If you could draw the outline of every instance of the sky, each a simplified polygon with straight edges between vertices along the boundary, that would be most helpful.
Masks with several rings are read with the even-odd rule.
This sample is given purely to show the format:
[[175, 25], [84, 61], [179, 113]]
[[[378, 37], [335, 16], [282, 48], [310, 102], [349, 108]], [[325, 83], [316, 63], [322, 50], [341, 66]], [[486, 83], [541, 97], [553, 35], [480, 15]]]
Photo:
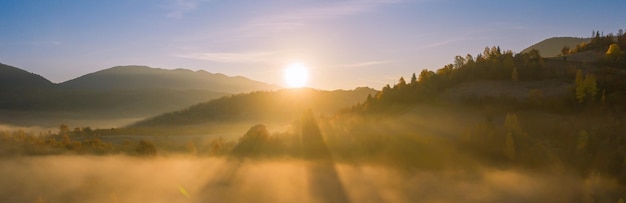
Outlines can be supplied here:
[[300, 63], [308, 67], [310, 76], [306, 86], [321, 89], [352, 89], [363, 85], [379, 89], [386, 84], [395, 84], [401, 76], [407, 78], [423, 69], [435, 70], [451, 63], [456, 55], [479, 54], [487, 46], [499, 46], [504, 50], [518, 51], [547, 38], [559, 36], [590, 37], [593, 30], [616, 33], [618, 29], [626, 29], [626, 1], [620, 0], [591, 1], [587, 0], [530, 0], [524, 1], [506, 0], [255, 0], [51, 0], [44, 1], [0, 0], [0, 63], [15, 66], [43, 76], [55, 83], [66, 81], [92, 72], [120, 65], [141, 65], [169, 69], [183, 68], [243, 77], [284, 86], [283, 73], [287, 64]]

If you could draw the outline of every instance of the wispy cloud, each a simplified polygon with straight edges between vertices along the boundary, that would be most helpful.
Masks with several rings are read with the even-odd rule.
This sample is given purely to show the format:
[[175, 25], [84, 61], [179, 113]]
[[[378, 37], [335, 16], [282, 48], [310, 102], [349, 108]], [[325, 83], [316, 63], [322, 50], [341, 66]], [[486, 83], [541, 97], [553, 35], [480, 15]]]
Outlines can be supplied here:
[[469, 39], [464, 37], [461, 37], [457, 38], [449, 39], [433, 43], [422, 46], [416, 48], [417, 50], [421, 50], [438, 47], [444, 46], [450, 44], [461, 41], [467, 40]]
[[273, 14], [260, 17], [256, 17], [243, 24], [228, 31], [230, 38], [235, 38], [239, 40], [258, 37], [268, 36], [293, 30], [309, 25], [315, 21], [328, 20], [349, 16], [357, 15], [375, 10], [386, 4], [403, 2], [406, 0], [351, 0], [349, 1], [340, 1], [329, 3], [320, 3], [302, 8], [295, 8], [280, 14]]
[[242, 63], [261, 62], [271, 60], [274, 56], [278, 54], [278, 52], [243, 52], [239, 53], [233, 52], [214, 52], [210, 53], [199, 53], [183, 54], [179, 54], [173, 55], [177, 57], [193, 59], [210, 61], [224, 63]]
[[[350, 0], [346, 1], [326, 2], [322, 3], [316, 2], [312, 5], [289, 9], [282, 13], [277, 14], [275, 13], [253, 17], [246, 20], [237, 25], [233, 25], [217, 31], [213, 30], [210, 32], [200, 34], [194, 37], [181, 40], [186, 43], [203, 44], [209, 43], [222, 45], [227, 43], [230, 46], [240, 44], [245, 44], [250, 45], [249, 40], [264, 39], [272, 39], [283, 36], [287, 33], [308, 26], [317, 21], [327, 20], [360, 14], [373, 11], [386, 4], [399, 3], [407, 0]], [[189, 54], [176, 54], [177, 57], [211, 61], [226, 63], [253, 62], [272, 60], [268, 57], [278, 54], [274, 52], [218, 52], [197, 52]], [[178, 16], [185, 12], [195, 9], [197, 5], [196, 1], [178, 0], [180, 11], [172, 12], [171, 16]], [[352, 64], [344, 64], [344, 67], [359, 67], [384, 63], [389, 63], [389, 61], [371, 61]]]
[[186, 13], [196, 9], [201, 2], [205, 2], [208, 0], [170, 0], [171, 4], [168, 7], [169, 12], [166, 15], [166, 17], [171, 18], [178, 19], [183, 18]]
[[353, 0], [349, 1], [341, 1], [319, 5], [303, 9], [298, 9], [285, 13], [279, 15], [271, 16], [265, 19], [261, 21], [278, 22], [300, 22], [310, 20], [327, 19], [345, 16], [355, 15], [374, 10], [382, 5], [386, 4], [404, 2], [403, 0]]
[[392, 63], [394, 61], [390, 60], [380, 60], [376, 61], [368, 61], [345, 64], [342, 64], [331, 66], [333, 68], [355, 68], [369, 66], [384, 64]]

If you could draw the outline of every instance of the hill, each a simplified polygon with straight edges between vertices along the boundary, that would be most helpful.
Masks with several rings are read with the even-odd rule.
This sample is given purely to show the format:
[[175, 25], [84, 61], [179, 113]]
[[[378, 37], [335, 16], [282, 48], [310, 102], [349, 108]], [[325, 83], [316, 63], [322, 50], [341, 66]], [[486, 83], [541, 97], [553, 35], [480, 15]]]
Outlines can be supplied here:
[[221, 74], [215, 74], [204, 71], [194, 71], [182, 69], [170, 70], [160, 69], [143, 66], [120, 66], [88, 74], [59, 84], [55, 84], [40, 76], [15, 67], [1, 64], [0, 72], [0, 123], [13, 125], [54, 127], [63, 123], [78, 126], [106, 127], [118, 126], [144, 118], [179, 109], [195, 104], [231, 94], [261, 90], [272, 90], [280, 87], [241, 77], [231, 77]]
[[[205, 133], [215, 129], [206, 129], [214, 124], [218, 124], [224, 126], [231, 124], [240, 123], [244, 126], [261, 123], [290, 123], [297, 119], [305, 110], [310, 109], [317, 114], [322, 114], [329, 115], [338, 111], [343, 108], [365, 101], [368, 95], [375, 95], [377, 91], [370, 88], [361, 87], [353, 90], [342, 90], [328, 91], [305, 88], [297, 89], [286, 89], [270, 92], [256, 92], [227, 96], [207, 102], [195, 105], [180, 111], [171, 112], [148, 119], [140, 121], [128, 127], [131, 128], [141, 128], [160, 129], [167, 128], [171, 129], [175, 128], [179, 129], [184, 128], [187, 130], [194, 129], [192, 133]], [[183, 135], [186, 132], [176, 132]]]
[[202, 70], [198, 71], [193, 71], [185, 69], [168, 70], [143, 66], [118, 66], [88, 74], [59, 84], [59, 85], [65, 88], [99, 90], [109, 90], [122, 89], [126, 90], [149, 89], [173, 89], [182, 90], [197, 89], [208, 90], [216, 92], [225, 92], [232, 93], [247, 92], [261, 90], [272, 90], [279, 89], [280, 87], [248, 79], [240, 76], [232, 77], [217, 73], [217, 74], [207, 72]]
[[0, 90], [14, 89], [23, 88], [49, 88], [54, 85], [53, 83], [41, 76], [33, 73], [28, 72], [19, 68], [0, 63]]
[[572, 49], [578, 45], [585, 42], [590, 42], [592, 38], [587, 38], [565, 37], [553, 37], [548, 39], [543, 40], [526, 48], [521, 51], [521, 53], [527, 53], [531, 50], [534, 49], [538, 50], [543, 57], [553, 57], [557, 56], [561, 53], [561, 49], [565, 46], [569, 46]]

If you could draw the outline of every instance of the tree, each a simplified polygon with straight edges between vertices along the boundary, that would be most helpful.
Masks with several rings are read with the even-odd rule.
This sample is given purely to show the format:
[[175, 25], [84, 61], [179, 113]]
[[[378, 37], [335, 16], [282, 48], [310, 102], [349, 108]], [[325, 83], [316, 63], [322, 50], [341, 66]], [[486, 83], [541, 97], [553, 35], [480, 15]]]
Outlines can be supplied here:
[[611, 44], [605, 54], [606, 54], [607, 59], [611, 61], [611, 62], [615, 62], [623, 57], [623, 52], [620, 47], [619, 45], [614, 43], [615, 44]]
[[578, 86], [582, 85], [583, 81], [584, 77], [583, 79], [583, 74], [581, 69], [578, 69], [576, 73], [575, 81], [575, 85]]
[[241, 137], [240, 142], [245, 141], [265, 141], [269, 139], [270, 135], [270, 134], [265, 125], [259, 124], [252, 127]]
[[423, 69], [420, 73], [418, 80], [418, 81], [423, 83], [424, 82], [428, 81], [432, 74], [431, 73], [431, 72], [426, 69]]
[[141, 139], [143, 140], [140, 140], [136, 148], [136, 152], [140, 155], [145, 156], [156, 156], [157, 152], [156, 148], [151, 142]]
[[397, 85], [397, 86], [399, 89], [405, 87], [407, 84], [404, 78], [402, 77], [400, 77], [399, 81]]
[[211, 141], [210, 147], [210, 151], [211, 155], [217, 155], [221, 153], [225, 147], [225, 143], [222, 137], [221, 136], [217, 139], [215, 139]]
[[543, 63], [543, 59], [542, 58], [539, 51], [535, 49], [533, 49], [528, 52], [529, 59], [530, 61], [539, 63]]
[[65, 135], [69, 135], [69, 133], [70, 131], [68, 126], [64, 124], [62, 124], [61, 126], [60, 124], [59, 131], [59, 135], [61, 136]]
[[92, 135], [93, 131], [90, 127], [85, 127], [81, 130], [87, 135]]
[[576, 97], [579, 102], [579, 103], [583, 103], [585, 99], [585, 98], [589, 97], [593, 100], [596, 96], [599, 91], [598, 87], [597, 86], [597, 80], [594, 74], [586, 74], [583, 80], [582, 77], [582, 71], [578, 69], [576, 76], [576, 90], [575, 88], [576, 93]]
[[597, 86], [597, 80], [594, 74], [587, 74], [585, 77], [584, 84], [584, 88], [587, 95], [591, 97], [592, 101], [595, 98], [599, 90]]
[[463, 56], [455, 56], [454, 64], [454, 68], [459, 69], [457, 68], [461, 68], [464, 64], [465, 66], [465, 58], [461, 57]]
[[519, 78], [518, 74], [516, 66], [515, 68], [514, 66], [511, 77], [513, 81], [517, 82], [518, 80], [519, 82]]
[[417, 78], [415, 74], [416, 73], [413, 73], [411, 79], [410, 84], [413, 85], [417, 84]]
[[564, 56], [569, 54], [570, 53], [570, 49], [569, 46], [564, 46], [561, 50], [561, 55], [562, 55]]
[[473, 64], [475, 62], [473, 57], [471, 56], [473, 55], [467, 54], [465, 58], [466, 65], [467, 64]]

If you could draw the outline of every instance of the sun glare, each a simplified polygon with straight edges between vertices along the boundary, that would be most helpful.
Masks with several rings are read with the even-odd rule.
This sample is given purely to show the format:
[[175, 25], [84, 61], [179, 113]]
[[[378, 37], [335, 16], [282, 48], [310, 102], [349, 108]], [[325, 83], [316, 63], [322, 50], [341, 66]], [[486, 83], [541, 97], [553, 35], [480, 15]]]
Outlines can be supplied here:
[[284, 74], [284, 79], [288, 87], [292, 88], [296, 88], [303, 87], [308, 82], [309, 76], [308, 70], [306, 66], [304, 64], [300, 63], [292, 63], [285, 67]]

